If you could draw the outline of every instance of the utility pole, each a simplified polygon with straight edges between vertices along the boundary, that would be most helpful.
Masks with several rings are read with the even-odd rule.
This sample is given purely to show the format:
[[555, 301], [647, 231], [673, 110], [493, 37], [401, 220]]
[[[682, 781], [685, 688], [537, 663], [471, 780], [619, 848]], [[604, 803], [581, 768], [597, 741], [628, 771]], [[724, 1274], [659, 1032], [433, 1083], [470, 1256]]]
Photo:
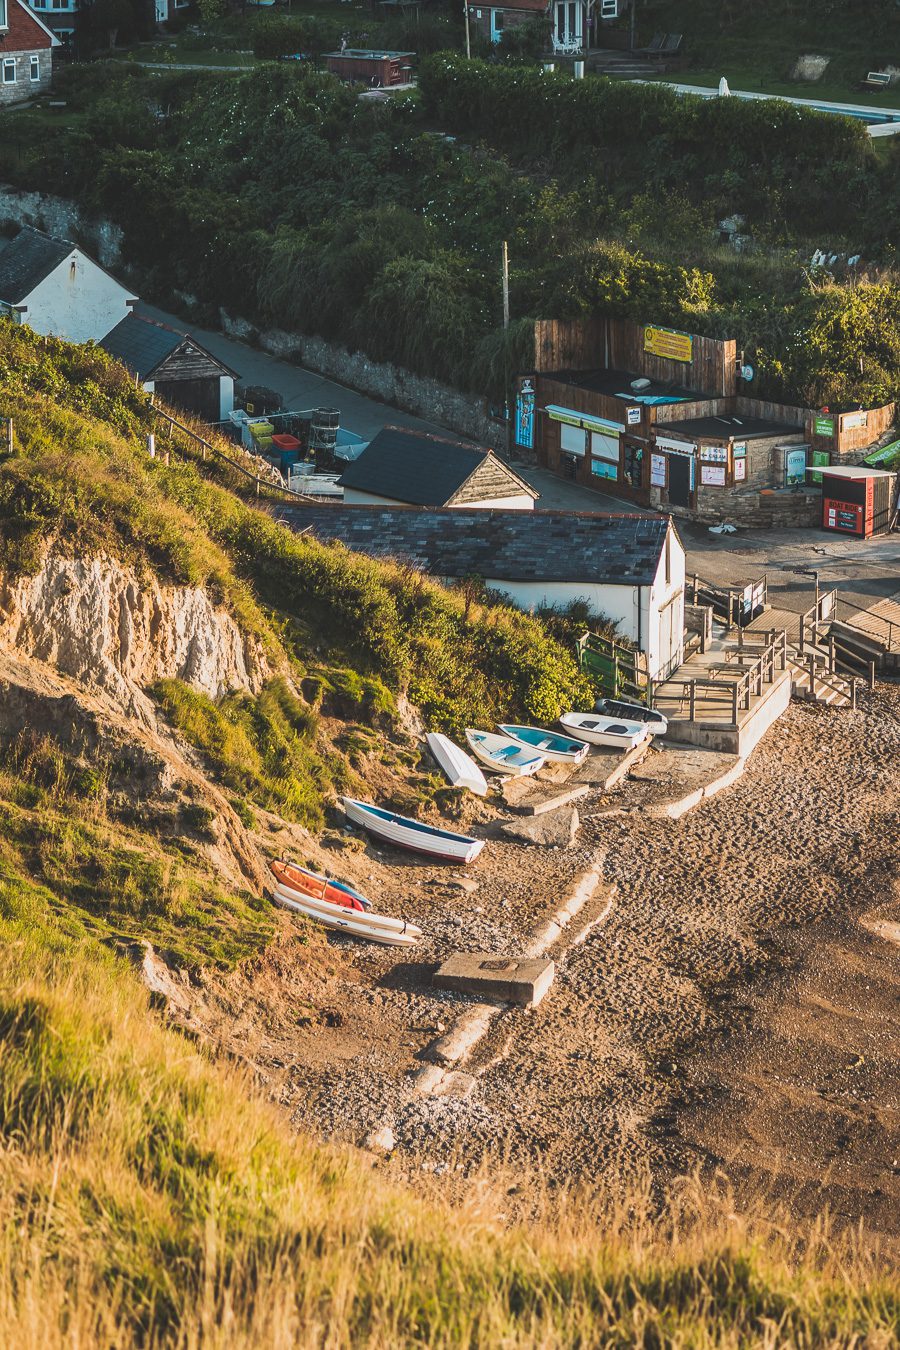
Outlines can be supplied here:
[[468, 0], [464, 0], [465, 35], [466, 45], [466, 53], [467, 59], [471, 59], [470, 27], [469, 22], [469, 7]]
[[633, 52], [635, 48], [636, 14], [637, 4], [637, 0], [631, 0], [629, 37], [629, 51]]
[[504, 330], [508, 329], [510, 320], [509, 301], [509, 271], [508, 244], [505, 239], [502, 243], [502, 281], [503, 303], [503, 322]]

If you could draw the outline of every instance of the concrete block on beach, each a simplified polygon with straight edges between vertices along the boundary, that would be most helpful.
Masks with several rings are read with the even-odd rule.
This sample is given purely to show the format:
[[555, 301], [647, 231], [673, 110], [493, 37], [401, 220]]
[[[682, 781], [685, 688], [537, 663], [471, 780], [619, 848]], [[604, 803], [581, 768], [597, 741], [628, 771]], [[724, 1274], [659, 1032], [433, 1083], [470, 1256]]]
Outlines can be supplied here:
[[520, 1006], [536, 1006], [551, 986], [555, 973], [555, 962], [544, 958], [504, 957], [481, 953], [453, 953], [439, 968], [432, 978], [434, 987], [460, 993], [474, 994], [480, 998], [514, 1003]]
[[547, 847], [569, 847], [574, 843], [580, 824], [580, 819], [577, 809], [573, 807], [564, 807], [541, 814], [525, 817], [503, 823], [500, 830], [505, 837], [519, 842]]

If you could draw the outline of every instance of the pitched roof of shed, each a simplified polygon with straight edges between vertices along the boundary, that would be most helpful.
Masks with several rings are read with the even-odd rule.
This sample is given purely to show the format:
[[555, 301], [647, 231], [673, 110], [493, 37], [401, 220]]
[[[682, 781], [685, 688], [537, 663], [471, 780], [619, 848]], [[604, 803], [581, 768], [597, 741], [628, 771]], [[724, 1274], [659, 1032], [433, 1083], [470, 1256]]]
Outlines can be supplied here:
[[487, 450], [477, 446], [406, 428], [386, 425], [372, 440], [359, 457], [344, 469], [340, 482], [345, 487], [419, 506], [440, 507], [446, 506], [479, 467], [491, 458], [510, 484], [509, 496], [526, 493], [536, 499], [539, 494]]
[[0, 299], [10, 305], [22, 304], [31, 293], [76, 247], [72, 242], [53, 238], [26, 225], [0, 252]]
[[142, 314], [131, 313], [111, 330], [102, 340], [100, 344], [109, 354], [119, 360], [141, 379], [149, 379], [166, 358], [173, 354], [185, 340], [189, 341], [223, 373], [231, 375], [235, 373], [214, 357], [191, 335], [174, 329]]
[[475, 509], [420, 510], [408, 507], [291, 505], [278, 512], [294, 529], [308, 531], [325, 541], [339, 541], [351, 549], [371, 556], [403, 557], [436, 576], [457, 577], [476, 575], [499, 581], [559, 582], [602, 582], [625, 585], [649, 585], [655, 578], [669, 523], [668, 516]]

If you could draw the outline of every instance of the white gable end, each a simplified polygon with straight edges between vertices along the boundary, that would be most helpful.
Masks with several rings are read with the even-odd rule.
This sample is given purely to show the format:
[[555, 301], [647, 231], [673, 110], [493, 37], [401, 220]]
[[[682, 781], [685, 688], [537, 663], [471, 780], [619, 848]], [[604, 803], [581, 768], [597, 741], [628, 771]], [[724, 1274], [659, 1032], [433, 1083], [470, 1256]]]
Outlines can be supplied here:
[[78, 249], [74, 250], [39, 283], [23, 302], [21, 320], [38, 333], [77, 342], [98, 341], [107, 335], [130, 311], [131, 293]]

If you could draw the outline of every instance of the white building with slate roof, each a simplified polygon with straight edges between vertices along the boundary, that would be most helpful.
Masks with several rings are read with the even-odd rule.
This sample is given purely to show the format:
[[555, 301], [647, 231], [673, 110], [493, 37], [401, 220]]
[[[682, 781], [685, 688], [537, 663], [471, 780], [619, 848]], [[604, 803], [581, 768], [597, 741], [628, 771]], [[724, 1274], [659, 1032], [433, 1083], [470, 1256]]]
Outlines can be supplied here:
[[54, 238], [26, 225], [6, 246], [0, 245], [0, 314], [27, 325], [39, 334], [57, 337], [78, 343], [102, 339], [129, 313], [135, 300], [130, 291], [72, 242]]
[[683, 659], [685, 584], [685, 550], [669, 515], [581, 513], [453, 508], [440, 510], [354, 506], [297, 506], [284, 507], [279, 516], [293, 527], [372, 556], [409, 560], [430, 575], [448, 581], [478, 575], [491, 590], [503, 593], [526, 612], [547, 606], [562, 609], [579, 600], [616, 625], [618, 634], [646, 654], [651, 679], [665, 679]]

